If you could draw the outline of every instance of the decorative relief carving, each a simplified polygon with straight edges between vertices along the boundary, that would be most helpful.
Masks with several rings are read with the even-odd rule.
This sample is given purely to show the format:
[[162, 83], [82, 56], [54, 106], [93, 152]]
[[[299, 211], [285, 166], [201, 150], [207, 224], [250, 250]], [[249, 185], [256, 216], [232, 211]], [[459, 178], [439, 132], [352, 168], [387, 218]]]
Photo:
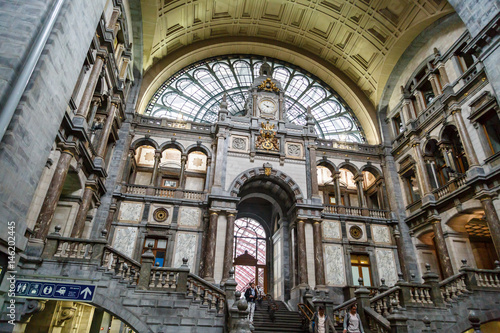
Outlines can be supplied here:
[[288, 144], [287, 154], [290, 156], [296, 157], [300, 157], [301, 155], [301, 149], [300, 145], [296, 144]]
[[232, 148], [236, 150], [246, 150], [246, 147], [247, 141], [245, 138], [235, 137], [232, 141]]
[[272, 92], [279, 92], [280, 90], [272, 80], [271, 78], [268, 78], [262, 82], [257, 88], [259, 89], [257, 90], [262, 90]]
[[358, 226], [352, 226], [349, 230], [351, 237], [357, 240], [361, 239], [363, 235], [363, 230]]

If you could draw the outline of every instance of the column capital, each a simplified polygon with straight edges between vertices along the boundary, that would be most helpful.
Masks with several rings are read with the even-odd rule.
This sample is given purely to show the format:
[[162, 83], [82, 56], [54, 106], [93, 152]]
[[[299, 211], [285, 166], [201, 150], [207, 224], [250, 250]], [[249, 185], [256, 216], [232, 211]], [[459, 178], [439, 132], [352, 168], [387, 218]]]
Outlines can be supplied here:
[[209, 214], [212, 215], [216, 215], [218, 216], [220, 212], [220, 210], [214, 210], [210, 209]]
[[228, 217], [232, 216], [236, 216], [238, 212], [235, 210], [230, 210], [226, 211], [226, 216]]

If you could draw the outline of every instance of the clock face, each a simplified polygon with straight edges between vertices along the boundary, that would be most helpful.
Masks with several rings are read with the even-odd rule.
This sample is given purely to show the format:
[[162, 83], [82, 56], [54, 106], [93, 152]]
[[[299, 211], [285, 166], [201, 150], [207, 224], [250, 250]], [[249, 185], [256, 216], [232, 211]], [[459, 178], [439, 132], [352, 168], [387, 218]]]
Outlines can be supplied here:
[[275, 111], [277, 110], [277, 106], [276, 102], [270, 99], [262, 99], [259, 103], [258, 105], [260, 110], [262, 114], [269, 115], [274, 115]]

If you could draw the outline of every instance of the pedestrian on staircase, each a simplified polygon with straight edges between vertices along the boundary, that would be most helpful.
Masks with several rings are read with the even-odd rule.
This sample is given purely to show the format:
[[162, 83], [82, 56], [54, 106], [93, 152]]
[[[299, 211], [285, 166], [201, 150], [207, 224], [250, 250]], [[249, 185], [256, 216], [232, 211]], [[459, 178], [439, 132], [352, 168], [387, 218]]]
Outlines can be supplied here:
[[351, 307], [349, 312], [345, 314], [343, 326], [344, 328], [343, 333], [364, 333], [362, 323], [358, 313], [357, 312], [357, 305], [353, 304]]
[[247, 299], [249, 313], [248, 318], [249, 322], [253, 322], [253, 320], [255, 309], [255, 303], [258, 293], [257, 289], [255, 287], [255, 283], [251, 282], [250, 287], [246, 290], [245, 295], [246, 301]]
[[331, 333], [329, 332], [335, 333], [335, 329], [328, 315], [325, 314], [325, 309], [322, 305], [318, 309], [318, 311], [314, 313], [311, 323], [310, 332], [315, 333]]

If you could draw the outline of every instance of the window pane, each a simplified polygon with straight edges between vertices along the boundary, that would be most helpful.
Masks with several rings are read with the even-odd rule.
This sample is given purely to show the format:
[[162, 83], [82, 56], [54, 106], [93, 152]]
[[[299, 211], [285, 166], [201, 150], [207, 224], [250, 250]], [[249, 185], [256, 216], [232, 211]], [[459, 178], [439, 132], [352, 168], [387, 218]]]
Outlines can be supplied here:
[[157, 248], [163, 249], [166, 248], [167, 240], [163, 239], [159, 239], [157, 244]]
[[364, 285], [365, 286], [371, 286], [370, 275], [370, 271], [369, 267], [362, 267], [362, 274]]
[[360, 285], [359, 284], [358, 280], [360, 276], [359, 275], [359, 268], [356, 266], [352, 266], [353, 283], [353, 285], [358, 286], [356, 285]]
[[152, 247], [154, 247], [155, 241], [155, 239], [146, 239], [145, 242], [145, 246], [143, 247], [147, 248], [151, 246]]

